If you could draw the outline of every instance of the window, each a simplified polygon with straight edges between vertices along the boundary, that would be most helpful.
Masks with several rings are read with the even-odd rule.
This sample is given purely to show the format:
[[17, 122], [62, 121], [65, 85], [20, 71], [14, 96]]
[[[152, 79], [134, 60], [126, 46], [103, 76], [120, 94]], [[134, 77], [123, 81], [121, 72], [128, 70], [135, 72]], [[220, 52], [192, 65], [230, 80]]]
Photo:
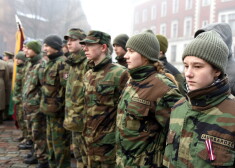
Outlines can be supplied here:
[[227, 11], [229, 12], [224, 12], [219, 14], [219, 16], [218, 21], [220, 22], [224, 22], [229, 24], [232, 30], [232, 33], [235, 34], [235, 12], [233, 11]]
[[210, 5], [211, 1], [212, 0], [202, 0], [202, 6], [206, 6]]
[[186, 18], [184, 21], [184, 36], [191, 36], [192, 28], [192, 18]]
[[185, 9], [187, 10], [192, 9], [192, 6], [193, 2], [192, 1], [194, 0], [186, 0], [186, 4]]
[[171, 62], [176, 62], [176, 58], [177, 52], [176, 53], [177, 49], [177, 46], [176, 45], [172, 45], [171, 48]]
[[202, 23], [202, 27], [206, 27], [204, 26], [208, 25], [209, 21], [208, 23], [208, 20], [204, 20]]
[[171, 25], [171, 36], [172, 38], [176, 38], [178, 35], [178, 21], [173, 21]]
[[179, 10], [179, 0], [173, 0], [173, 8], [172, 6], [173, 12], [172, 10], [173, 14], [178, 12]]
[[147, 20], [147, 9], [144, 9], [142, 15], [142, 22], [146, 22]]
[[155, 20], [156, 18], [156, 6], [153, 6], [151, 10], [151, 20]]
[[165, 0], [163, 3], [162, 1], [161, 8], [161, 15], [162, 17], [166, 16], [167, 10], [167, 4]]
[[161, 24], [160, 27], [160, 34], [166, 36], [166, 24]]
[[139, 22], [139, 13], [137, 11], [135, 14], [135, 24], [138, 24]]

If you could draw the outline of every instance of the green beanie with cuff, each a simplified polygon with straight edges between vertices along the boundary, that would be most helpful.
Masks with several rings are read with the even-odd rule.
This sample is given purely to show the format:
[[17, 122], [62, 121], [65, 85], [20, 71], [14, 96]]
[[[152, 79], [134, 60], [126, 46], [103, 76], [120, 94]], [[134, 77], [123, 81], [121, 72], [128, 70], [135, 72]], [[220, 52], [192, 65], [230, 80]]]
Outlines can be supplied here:
[[204, 60], [215, 67], [219, 69], [223, 74], [225, 73], [225, 69], [227, 64], [229, 51], [227, 46], [224, 42], [220, 35], [216, 32], [212, 30], [213, 31], [210, 31], [204, 32], [200, 34], [187, 45], [183, 53], [182, 59], [183, 61], [186, 56], [194, 56], [200, 58]]
[[127, 41], [126, 48], [130, 48], [139, 53], [143, 56], [154, 62], [158, 61], [158, 60], [160, 49], [159, 43], [157, 39], [154, 34], [149, 33], [145, 32], [133, 36]]
[[33, 40], [35, 41], [31, 41], [26, 44], [27, 48], [31, 49], [37, 54], [39, 54], [41, 51], [41, 46], [40, 42]]

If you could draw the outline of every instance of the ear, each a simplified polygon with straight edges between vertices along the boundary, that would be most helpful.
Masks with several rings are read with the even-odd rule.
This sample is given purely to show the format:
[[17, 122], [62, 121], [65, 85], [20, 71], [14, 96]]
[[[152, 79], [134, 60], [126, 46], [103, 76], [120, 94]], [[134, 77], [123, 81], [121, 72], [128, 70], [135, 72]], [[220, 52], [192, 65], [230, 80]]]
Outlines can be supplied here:
[[215, 71], [215, 78], [217, 78], [221, 75], [221, 71], [217, 69]]
[[102, 44], [102, 51], [105, 52], [109, 49], [108, 48], [107, 44]]

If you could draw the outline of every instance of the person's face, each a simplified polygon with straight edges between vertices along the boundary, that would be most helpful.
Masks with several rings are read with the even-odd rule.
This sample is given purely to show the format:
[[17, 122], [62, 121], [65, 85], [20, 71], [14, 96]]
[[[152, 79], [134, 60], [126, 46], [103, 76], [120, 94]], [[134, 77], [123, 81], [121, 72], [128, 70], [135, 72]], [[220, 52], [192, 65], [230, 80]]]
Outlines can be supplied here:
[[105, 51], [104, 46], [107, 46], [103, 44], [99, 44], [95, 43], [96, 44], [89, 43], [85, 43], [87, 44], [83, 45], [83, 49], [88, 60], [92, 60], [96, 62]]
[[82, 46], [79, 42], [81, 41], [78, 39], [68, 38], [67, 42], [67, 46], [70, 53], [76, 53], [82, 49]]
[[43, 50], [45, 51], [47, 56], [54, 54], [58, 52], [59, 51], [55, 49], [46, 44], [44, 44]]
[[132, 49], [128, 48], [127, 47], [127, 51], [124, 57], [126, 60], [128, 67], [128, 69], [131, 69], [146, 65], [148, 62], [147, 58], [144, 57], [140, 54]]
[[120, 45], [114, 44], [114, 50], [117, 56], [124, 56], [126, 52]]
[[186, 56], [183, 61], [184, 63], [184, 73], [186, 80], [186, 82], [188, 86], [190, 91], [206, 87], [213, 83], [213, 82], [221, 73], [221, 72], [215, 69], [208, 63], [202, 59], [199, 58], [194, 56]]
[[24, 62], [22, 60], [15, 58], [16, 64], [17, 65], [23, 64]]
[[7, 56], [3, 56], [3, 60], [6, 61], [10, 60], [9, 59], [9, 57]]
[[23, 51], [26, 55], [26, 52], [27, 48], [25, 44], [23, 44], [22, 52]]
[[37, 55], [32, 49], [28, 48], [26, 48], [25, 53], [26, 57], [28, 58], [32, 58]]

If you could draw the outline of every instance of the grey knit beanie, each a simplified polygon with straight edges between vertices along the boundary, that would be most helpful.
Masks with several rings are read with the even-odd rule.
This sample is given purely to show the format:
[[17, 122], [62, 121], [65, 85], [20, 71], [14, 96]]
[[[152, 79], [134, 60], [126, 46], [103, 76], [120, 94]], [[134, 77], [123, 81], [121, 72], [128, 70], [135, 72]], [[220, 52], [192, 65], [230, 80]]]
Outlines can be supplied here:
[[51, 35], [47, 36], [44, 40], [44, 43], [53, 48], [59, 51], [61, 50], [62, 46], [63, 42], [62, 44], [62, 39], [57, 35]]
[[126, 52], [126, 46], [125, 48], [128, 38], [129, 40], [129, 36], [125, 34], [121, 34], [117, 36], [116, 36], [113, 42], [113, 47], [115, 44], [121, 46]]
[[225, 68], [227, 64], [228, 56], [229, 51], [227, 46], [222, 39], [220, 35], [216, 32], [212, 30], [213, 31], [208, 31], [200, 34], [187, 45], [183, 53], [182, 59], [183, 61], [186, 56], [195, 56], [204, 60], [210, 64], [211, 64], [217, 68], [222, 71], [223, 75], [225, 72]]
[[154, 62], [158, 61], [158, 60], [160, 49], [159, 43], [157, 39], [154, 34], [149, 33], [145, 32], [133, 36], [127, 41], [126, 48], [130, 48], [139, 53], [143, 56]]

